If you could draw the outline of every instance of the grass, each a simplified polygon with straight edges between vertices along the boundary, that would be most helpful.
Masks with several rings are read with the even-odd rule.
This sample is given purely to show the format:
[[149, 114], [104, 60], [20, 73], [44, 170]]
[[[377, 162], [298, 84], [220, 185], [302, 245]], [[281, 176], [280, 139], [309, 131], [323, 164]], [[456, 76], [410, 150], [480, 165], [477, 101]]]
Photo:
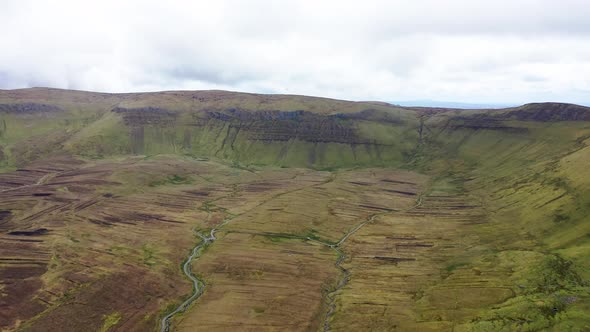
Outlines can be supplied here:
[[271, 241], [275, 243], [279, 243], [285, 241], [287, 238], [285, 236], [275, 235], [267, 235], [269, 236], [265, 236]]
[[102, 332], [106, 332], [110, 330], [110, 329], [118, 324], [121, 318], [121, 314], [117, 312], [115, 312], [104, 316], [104, 322], [102, 326], [99, 331]]
[[[160, 107], [172, 107], [178, 111], [175, 123], [128, 123], [120, 114], [109, 112], [112, 104], [101, 103], [57, 105], [68, 110], [53, 116], [34, 120], [8, 114], [0, 114], [0, 145], [7, 156], [3, 162], [6, 166], [15, 165], [17, 155], [11, 152], [15, 144], [36, 135], [40, 136], [66, 129], [68, 135], [59, 141], [56, 147], [48, 147], [43, 150], [61, 150], [90, 159], [101, 159], [131, 154], [150, 156], [168, 154], [221, 158], [241, 167], [252, 165], [268, 165], [294, 167], [332, 168], [358, 166], [391, 166], [403, 164], [406, 155], [413, 149], [417, 139], [416, 128], [418, 121], [411, 112], [389, 106], [324, 100], [305, 97], [300, 97], [300, 102], [295, 103], [275, 100], [264, 105], [279, 110], [291, 106], [323, 114], [327, 113], [320, 105], [337, 104], [339, 113], [348, 113], [355, 110], [372, 109], [374, 114], [361, 121], [346, 119], [334, 120], [338, 126], [356, 128], [364, 141], [375, 142], [376, 146], [362, 143], [358, 146], [336, 142], [315, 142], [311, 140], [292, 139], [287, 141], [280, 139], [265, 142], [248, 139], [257, 133], [246, 128], [242, 131], [235, 130], [237, 124], [220, 121], [208, 121], [206, 126], [194, 126], [194, 121], [204, 114], [186, 112], [186, 101], [161, 104], [155, 99], [149, 99]], [[245, 103], [240, 96], [240, 109], [258, 109], [261, 105]], [[122, 107], [142, 107], [146, 102], [123, 102]], [[382, 118], [392, 119], [396, 122], [395, 127], [381, 122]], [[217, 107], [222, 107], [229, 101], [219, 100]], [[325, 121], [333, 121], [331, 117], [324, 116]], [[210, 107], [201, 105], [205, 110]]]
[[143, 256], [142, 260], [144, 265], [150, 266], [150, 267], [155, 265], [156, 264], [156, 260], [155, 251], [153, 247], [148, 244], [144, 244], [141, 249], [142, 249]]
[[[420, 159], [424, 170], [437, 175], [440, 189], [440, 180], [462, 178], [464, 192], [476, 198], [486, 206], [490, 223], [471, 229], [480, 238], [477, 249], [465, 252], [457, 258], [461, 263], [453, 263], [445, 268], [447, 277], [441, 284], [424, 291], [426, 298], [438, 289], [450, 288], [460, 278], [481, 279], [489, 269], [503, 277], [486, 281], [489, 286], [506, 284], [502, 279], [507, 279], [516, 296], [496, 305], [469, 315], [464, 307], [451, 319], [456, 322], [455, 331], [498, 331], [583, 330], [589, 327], [590, 317], [582, 311], [587, 307], [588, 277], [588, 237], [584, 236], [588, 223], [587, 193], [579, 185], [584, 181], [579, 168], [587, 150], [579, 147], [576, 136], [580, 133], [588, 133], [588, 127], [578, 123], [551, 123], [539, 128], [535, 123], [514, 122], [509, 125], [528, 129], [527, 134], [504, 133], [482, 130], [451, 130], [430, 137], [434, 142], [426, 146]], [[579, 132], [571, 136], [572, 129], [577, 127]], [[449, 180], [441, 188], [449, 187]], [[448, 155], [436, 157], [441, 152]]]
[[[47, 273], [26, 278], [44, 288], [27, 290], [28, 294], [63, 294], [61, 305], [36, 314], [30, 324], [57, 324], [65, 309], [74, 317], [84, 312], [69, 303], [89, 303], [110, 314], [94, 318], [86, 327], [107, 330], [130, 318], [143, 331], [157, 325], [158, 303], [146, 301], [139, 314], [113, 299], [88, 295], [95, 288], [108, 293], [123, 283], [133, 297], [144, 293], [143, 284], [158, 286], [164, 303], [171, 303], [189, 292], [178, 266], [194, 242], [192, 228], [209, 229], [228, 216], [234, 217], [192, 267], [210, 286], [205, 296], [185, 314], [181, 323], [187, 331], [214, 313], [228, 313], [221, 319], [238, 324], [251, 322], [277, 327], [287, 321], [274, 307], [290, 313], [289, 321], [305, 322], [301, 330], [322, 326], [322, 287], [339, 279], [334, 252], [304, 237], [334, 243], [376, 211], [384, 214], [349, 238], [341, 247], [347, 258], [341, 266], [352, 273], [347, 285], [337, 295], [337, 309], [329, 324], [338, 329], [490, 331], [581, 331], [590, 329], [589, 281], [590, 277], [590, 178], [587, 168], [590, 161], [590, 126], [584, 122], [543, 122], [462, 118], [472, 112], [443, 112], [423, 117], [425, 128], [420, 142], [418, 115], [387, 106], [299, 97], [270, 97], [234, 94], [198, 101], [179, 95], [148, 95], [138, 98], [111, 96], [95, 102], [60, 102], [67, 112], [39, 117], [0, 113], [0, 167], [8, 184], [18, 167], [52, 167], [51, 160], [35, 166], [33, 161], [68, 153], [84, 158], [84, 165], [64, 175], [67, 186], [41, 186], [53, 194], [51, 199], [22, 194], [3, 201], [1, 208], [13, 210], [22, 229], [44, 226], [52, 230], [45, 240], [13, 249], [26, 259], [41, 260], [37, 252], [51, 252]], [[236, 127], [237, 123], [213, 120], [195, 125], [203, 110], [233, 107], [238, 103], [243, 110], [309, 110], [323, 114], [348, 113], [376, 107], [377, 113], [353, 119], [340, 115], [332, 124], [353, 129], [363, 144], [347, 144], [345, 139], [325, 142], [324, 137], [255, 140], [256, 130]], [[173, 123], [127, 123], [123, 116], [108, 111], [115, 103], [125, 107], [155, 106], [171, 108], [177, 115]], [[417, 201], [414, 192], [424, 195], [424, 205], [401, 214]], [[80, 289], [62, 281], [66, 279], [86, 285]], [[57, 205], [61, 202], [74, 202], [67, 210]], [[24, 308], [28, 307], [15, 300], [11, 308]], [[264, 123], [251, 122], [249, 128], [264, 127]], [[6, 230], [17, 227], [7, 221]], [[36, 220], [26, 221], [35, 212]], [[22, 279], [18, 287], [28, 287]]]
[[446, 267], [446, 271], [448, 272], [452, 272], [458, 268], [463, 267], [468, 265], [468, 263], [455, 263]]

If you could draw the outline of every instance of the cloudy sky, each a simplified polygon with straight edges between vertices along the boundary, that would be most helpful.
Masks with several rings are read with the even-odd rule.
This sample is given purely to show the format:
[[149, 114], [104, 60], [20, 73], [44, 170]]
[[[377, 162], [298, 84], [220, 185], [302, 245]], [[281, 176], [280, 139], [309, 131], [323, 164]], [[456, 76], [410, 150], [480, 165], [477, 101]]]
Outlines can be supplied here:
[[222, 89], [251, 92], [304, 94], [356, 100], [445, 100], [475, 103], [520, 103], [534, 101], [590, 102], [590, 3], [586, 0], [410, 0], [362, 1], [281, 0], [141, 1], [88, 1], [2, 0], [0, 6], [0, 89], [40, 86], [113, 92], [191, 89]]

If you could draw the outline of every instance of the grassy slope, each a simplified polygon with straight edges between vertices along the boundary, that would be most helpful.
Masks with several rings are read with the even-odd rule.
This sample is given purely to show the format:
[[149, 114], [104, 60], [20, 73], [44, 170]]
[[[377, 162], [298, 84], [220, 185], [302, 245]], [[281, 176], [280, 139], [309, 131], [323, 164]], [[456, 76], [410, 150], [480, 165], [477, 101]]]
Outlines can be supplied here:
[[[1, 166], [7, 168], [23, 165], [45, 154], [57, 151], [66, 151], [92, 159], [133, 153], [134, 145], [130, 130], [119, 115], [109, 112], [115, 105], [126, 107], [159, 106], [180, 112], [182, 121], [189, 121], [191, 112], [212, 108], [238, 107], [248, 110], [306, 110], [322, 114], [351, 113], [373, 108], [400, 119], [401, 125], [386, 124], [376, 119], [346, 120], [362, 137], [388, 144], [387, 148], [378, 151], [373, 147], [356, 148], [340, 143], [315, 143], [296, 140], [268, 143], [250, 140], [242, 133], [232, 133], [228, 124], [214, 123], [204, 128], [194, 128], [183, 123], [173, 126], [145, 126], [140, 154], [151, 155], [169, 153], [220, 158], [242, 164], [261, 164], [281, 166], [309, 166], [319, 168], [362, 166], [381, 166], [417, 168], [435, 177], [434, 189], [465, 192], [486, 207], [488, 222], [473, 229], [480, 238], [480, 245], [450, 262], [441, 282], [426, 290], [424, 300], [436, 305], [436, 296], [444, 287], [451, 288], [462, 278], [477, 278], [477, 271], [490, 270], [498, 274], [498, 280], [509, 280], [516, 295], [505, 302], [459, 315], [454, 322], [459, 330], [491, 331], [582, 330], [590, 324], [588, 290], [590, 258], [590, 192], [587, 188], [590, 181], [586, 167], [590, 158], [590, 126], [589, 122], [519, 121], [512, 118], [501, 118], [501, 128], [486, 128], [486, 119], [476, 119], [476, 126], [464, 124], [478, 112], [448, 112], [428, 117], [425, 122], [424, 139], [419, 146], [417, 114], [400, 109], [371, 103], [357, 103], [297, 96], [266, 96], [215, 91], [205, 92], [177, 92], [115, 95], [42, 89], [30, 89], [18, 91], [0, 91], [0, 104], [20, 101], [55, 104], [67, 112], [41, 117], [0, 114]], [[189, 148], [184, 144], [187, 131], [191, 131]], [[223, 144], [231, 134], [235, 139], [232, 145]]]
[[[43, 150], [50, 151], [64, 150], [75, 155], [92, 158], [131, 154], [149, 155], [166, 154], [183, 154], [201, 157], [215, 157], [243, 164], [260, 164], [295, 167], [306, 166], [317, 168], [330, 168], [346, 166], [370, 166], [401, 165], [417, 144], [417, 118], [413, 112], [380, 103], [352, 102], [301, 96], [243, 94], [222, 91], [172, 92], [133, 94], [106, 94], [50, 89], [26, 89], [0, 92], [0, 103], [29, 102], [54, 105], [67, 110], [39, 120], [39, 116], [30, 115], [28, 121], [25, 115], [0, 114], [0, 121], [4, 121], [8, 129], [5, 135], [0, 135], [0, 147], [4, 152], [3, 167], [21, 165], [26, 162], [17, 161], [15, 155], [22, 154], [20, 149], [13, 150], [15, 143], [55, 133], [60, 135], [51, 146], [43, 145]], [[381, 124], [381, 118], [341, 119], [341, 124], [358, 132], [361, 138], [378, 144], [355, 145], [332, 142], [313, 142], [295, 139], [284, 141], [259, 141], [248, 139], [248, 133], [236, 131], [235, 124], [219, 121], [208, 121], [205, 126], [194, 126], [194, 117], [201, 117], [204, 110], [221, 110], [239, 108], [248, 112], [273, 110], [286, 111], [304, 110], [323, 116], [354, 113], [369, 109], [400, 122], [394, 126]], [[156, 124], [126, 125], [121, 115], [109, 111], [115, 106], [133, 108], [150, 106], [164, 108], [177, 114], [173, 124]]]
[[473, 273], [492, 269], [490, 273], [499, 273], [496, 283], [501, 284], [508, 279], [516, 295], [505, 302], [484, 308], [455, 321], [457, 331], [536, 331], [540, 330], [567, 331], [582, 331], [590, 326], [590, 310], [588, 292], [590, 245], [589, 230], [590, 194], [587, 188], [588, 173], [583, 171], [590, 155], [587, 138], [590, 134], [590, 124], [586, 122], [540, 122], [504, 120], [501, 125], [512, 129], [501, 129], [453, 127], [447, 124], [448, 114], [430, 118], [430, 141], [416, 157], [416, 163], [429, 172], [437, 175], [442, 183], [449, 179], [460, 185], [455, 187], [482, 202], [488, 212], [489, 222], [474, 229], [480, 238], [480, 246], [466, 252], [448, 267], [448, 274], [442, 282], [427, 291], [431, 294], [446, 288], [451, 288], [466, 277], [476, 279]]

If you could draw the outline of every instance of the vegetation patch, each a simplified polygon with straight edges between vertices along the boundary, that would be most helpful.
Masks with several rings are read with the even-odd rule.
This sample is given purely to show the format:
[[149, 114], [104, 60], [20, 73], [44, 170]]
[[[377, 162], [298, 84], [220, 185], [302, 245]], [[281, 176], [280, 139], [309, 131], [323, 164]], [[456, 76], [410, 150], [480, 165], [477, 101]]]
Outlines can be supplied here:
[[110, 330], [110, 329], [118, 324], [122, 316], [119, 312], [114, 312], [110, 314], [103, 316], [103, 320], [104, 320], [103, 324], [99, 331], [102, 332], [106, 332]]

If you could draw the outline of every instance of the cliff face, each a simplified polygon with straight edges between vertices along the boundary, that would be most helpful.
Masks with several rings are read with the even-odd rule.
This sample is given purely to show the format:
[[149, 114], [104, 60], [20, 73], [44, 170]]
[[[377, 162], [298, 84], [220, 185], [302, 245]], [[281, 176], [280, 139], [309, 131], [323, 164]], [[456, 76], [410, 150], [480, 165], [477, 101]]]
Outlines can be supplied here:
[[307, 142], [323, 143], [361, 144], [368, 142], [357, 134], [349, 123], [340, 120], [335, 116], [324, 116], [300, 110], [282, 112], [278, 111], [269, 111], [249, 112], [233, 108], [222, 111], [206, 111], [204, 119], [199, 119], [199, 123], [206, 125], [210, 122], [215, 122], [219, 124], [227, 124], [229, 130], [245, 131], [245, 139], [255, 141], [287, 141], [295, 139]]
[[17, 114], [45, 113], [63, 111], [63, 109], [53, 105], [42, 104], [36, 103], [16, 103], [12, 104], [0, 104], [0, 113]]
[[112, 110], [112, 112], [122, 115], [125, 125], [130, 126], [153, 125], [158, 125], [165, 126], [174, 124], [176, 119], [176, 113], [162, 108], [154, 107], [132, 108], [125, 108], [117, 107]]
[[[314, 97], [246, 94], [220, 91], [170, 92], [132, 94], [106, 94], [49, 89], [26, 89], [0, 92], [0, 164], [11, 166], [23, 165], [54, 150], [94, 158], [131, 154], [141, 155], [176, 154], [224, 159], [236, 163], [323, 168], [365, 166], [399, 166], [420, 158], [431, 160], [435, 155], [450, 156], [462, 150], [461, 146], [471, 146], [464, 152], [476, 157], [482, 147], [491, 142], [510, 147], [517, 143], [543, 140], [541, 128], [534, 124], [545, 123], [552, 127], [561, 122], [590, 122], [590, 108], [575, 105], [554, 103], [530, 104], [508, 109], [475, 111], [446, 109], [403, 108], [381, 103], [341, 101]], [[425, 147], [430, 152], [424, 157]]]
[[22, 90], [0, 91], [0, 147], [4, 150], [3, 166], [20, 166], [43, 156], [45, 150], [58, 151], [91, 158], [104, 158], [109, 156], [132, 154], [140, 155], [175, 154], [222, 159], [241, 164], [257, 164], [322, 168], [364, 166], [396, 166], [405, 163], [419, 143], [419, 121], [416, 112], [382, 103], [345, 101], [301, 96], [245, 94], [221, 91], [187, 91], [129, 94], [108, 94], [51, 89], [26, 89]]
[[578, 105], [559, 103], [532, 103], [510, 110], [507, 112], [499, 114], [498, 117], [503, 118], [514, 119], [522, 121], [557, 122], [555, 121], [590, 121], [590, 108]]
[[417, 144], [417, 118], [412, 122], [379, 110], [367, 109], [357, 113], [343, 114], [324, 114], [301, 110], [249, 110], [237, 107], [219, 108], [208, 108], [200, 110], [180, 111], [154, 107], [132, 108], [116, 107], [110, 112], [117, 116], [128, 131], [130, 152], [138, 154], [169, 153], [184, 153], [228, 159], [242, 163], [256, 163], [291, 166], [329, 167], [363, 165], [380, 165], [384, 163], [400, 164]]

